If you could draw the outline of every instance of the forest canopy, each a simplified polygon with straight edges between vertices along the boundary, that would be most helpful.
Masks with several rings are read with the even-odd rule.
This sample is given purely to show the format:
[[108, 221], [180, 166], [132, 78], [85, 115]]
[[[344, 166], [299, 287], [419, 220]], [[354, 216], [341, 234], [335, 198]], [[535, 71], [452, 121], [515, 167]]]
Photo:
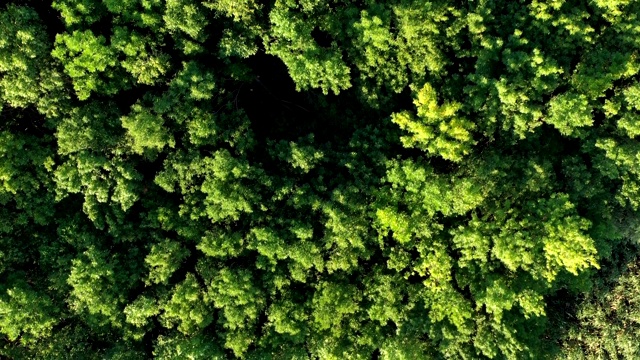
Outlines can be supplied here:
[[430, 0], [68, 0], [40, 1], [10, 0], [0, 7], [0, 357], [21, 359], [437, 359], [640, 358], [640, 212], [640, 1], [636, 0]]

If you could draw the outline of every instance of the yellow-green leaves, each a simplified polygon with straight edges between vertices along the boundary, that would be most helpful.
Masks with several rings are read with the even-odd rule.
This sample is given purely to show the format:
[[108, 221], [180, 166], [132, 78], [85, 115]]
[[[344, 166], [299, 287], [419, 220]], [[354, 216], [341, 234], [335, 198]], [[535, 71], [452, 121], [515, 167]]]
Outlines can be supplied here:
[[171, 32], [181, 32], [186, 34], [196, 41], [203, 41], [208, 37], [204, 30], [208, 22], [205, 15], [206, 13], [199, 3], [192, 0], [167, 0], [165, 13], [163, 18], [167, 29]]
[[214, 0], [212, 1], [208, 1], [203, 4], [204, 6], [215, 10], [216, 12], [232, 19], [236, 22], [248, 22], [253, 19], [253, 18], [262, 6], [254, 0]]
[[[640, 262], [634, 250], [634, 254], [629, 253], [624, 256], [628, 259], [606, 272], [595, 285], [594, 289], [584, 296], [577, 305], [576, 318], [572, 323], [569, 331], [562, 335], [563, 350], [555, 359], [586, 359], [607, 358], [632, 359], [640, 353], [640, 344], [636, 340], [640, 335]], [[563, 320], [567, 318], [565, 314]]]
[[458, 33], [464, 26], [463, 16], [460, 12], [443, 1], [425, 2], [408, 0], [386, 3], [372, 4], [364, 10], [350, 9], [345, 11], [345, 16], [354, 17], [347, 33], [350, 43], [349, 58], [357, 68], [359, 82], [355, 84], [365, 100], [370, 106], [377, 107], [388, 103], [395, 93], [400, 93], [411, 84], [421, 84], [430, 79], [437, 79], [447, 74], [446, 67], [449, 61], [444, 55], [445, 50], [459, 48]]
[[95, 36], [91, 30], [79, 31], [75, 30], [72, 34], [61, 34], [57, 35], [54, 49], [52, 55], [64, 64], [65, 73], [70, 76], [73, 81], [73, 86], [79, 99], [86, 100], [93, 93], [115, 94], [124, 84], [115, 70], [118, 63], [115, 52], [112, 48], [107, 45], [104, 36]]
[[24, 343], [28, 343], [38, 339], [50, 336], [53, 328], [59, 321], [55, 316], [55, 309], [51, 300], [48, 296], [33, 289], [20, 275], [13, 274], [7, 282], [0, 285], [0, 333], [4, 334], [11, 341], [15, 341], [19, 339]]
[[457, 162], [461, 161], [465, 155], [469, 154], [474, 143], [472, 133], [475, 127], [472, 122], [458, 115], [462, 104], [453, 102], [439, 105], [435, 90], [430, 84], [425, 84], [418, 92], [414, 103], [417, 109], [417, 116], [407, 112], [392, 114], [392, 121], [410, 134], [401, 137], [402, 142], [405, 147], [415, 147], [424, 150], [432, 156], [439, 156], [445, 159]]
[[166, 335], [160, 335], [155, 342], [153, 352], [154, 358], [161, 360], [184, 359], [199, 359], [222, 360], [227, 359], [225, 354], [215, 343], [215, 337], [201, 334], [190, 336], [186, 336], [176, 332]]
[[592, 109], [586, 96], [580, 94], [570, 93], [566, 93], [553, 98], [549, 103], [549, 116], [545, 118], [545, 122], [550, 123], [564, 135], [569, 136], [573, 135], [582, 127], [591, 126], [593, 122]]
[[635, 209], [640, 208], [640, 202], [638, 194], [640, 194], [640, 158], [638, 155], [640, 152], [640, 145], [635, 141], [627, 138], [617, 141], [612, 138], [599, 138], [595, 146], [604, 152], [604, 156], [598, 158], [598, 166], [600, 171], [609, 178], [614, 178], [622, 180], [622, 185], [616, 197], [621, 204], [629, 204]]
[[158, 314], [159, 310], [157, 302], [150, 298], [149, 297], [141, 296], [131, 303], [125, 307], [124, 311], [126, 318], [127, 323], [131, 324], [137, 327], [141, 327], [147, 325], [149, 322], [149, 318], [154, 316]]
[[0, 10], [0, 334], [0, 358], [38, 358], [68, 357], [190, 359], [406, 359], [518, 359], [545, 355], [536, 347], [546, 338], [544, 315], [566, 310], [556, 304], [568, 298], [557, 289], [585, 290], [597, 264], [615, 262], [617, 241], [633, 233], [640, 200], [640, 62], [640, 1], [550, 1], [350, 0], [58, 0], [25, 6], [7, 5]]
[[57, 0], [52, 2], [52, 7], [59, 11], [65, 23], [69, 27], [85, 23], [87, 24], [91, 24], [99, 20], [104, 13], [105, 9], [103, 4], [99, 1], [93, 0]]
[[[408, 75], [406, 71], [396, 63], [395, 59], [392, 58], [396, 51], [396, 40], [389, 28], [389, 13], [374, 14], [370, 14], [366, 11], [362, 11], [360, 18], [353, 26], [356, 37], [354, 44], [358, 50], [358, 54], [355, 58], [355, 62], [360, 72], [363, 79], [374, 78], [378, 84], [377, 87], [385, 85], [397, 92], [401, 91], [407, 84], [408, 80]], [[376, 97], [374, 89], [367, 89], [371, 97]]]
[[72, 267], [67, 282], [71, 287], [69, 305], [74, 312], [87, 315], [89, 321], [95, 324], [104, 324], [108, 322], [116, 324], [122, 321], [122, 310], [126, 296], [119, 277], [120, 273], [116, 271], [119, 267], [116, 259], [106, 251], [92, 246], [82, 254], [72, 261]]
[[208, 325], [213, 319], [211, 308], [205, 303], [204, 296], [205, 296], [200, 284], [193, 273], [188, 273], [185, 280], [175, 286], [168, 300], [160, 305], [164, 312], [160, 315], [160, 319], [166, 327], [170, 328], [176, 326], [178, 331], [186, 335], [194, 334]]
[[205, 201], [206, 211], [209, 217], [213, 221], [219, 221], [225, 219], [233, 219], [237, 220], [242, 213], [250, 213], [254, 210], [252, 205], [257, 197], [255, 190], [243, 185], [242, 179], [251, 177], [250, 168], [248, 164], [240, 160], [234, 158], [226, 151], [220, 151], [217, 152], [213, 158], [207, 158], [204, 163], [206, 167], [206, 176], [204, 181], [201, 186], [201, 190], [206, 196]]
[[143, 338], [146, 331], [149, 331], [150, 326], [154, 317], [158, 315], [160, 311], [160, 308], [156, 300], [147, 296], [141, 296], [126, 306], [123, 311], [125, 315], [127, 324], [133, 325], [128, 332], [128, 336], [131, 336], [134, 340], [139, 340]]
[[490, 258], [498, 260], [511, 272], [525, 271], [537, 281], [553, 283], [560, 272], [565, 271], [575, 275], [591, 267], [597, 267], [594, 240], [587, 235], [590, 223], [576, 214], [574, 205], [569, 202], [566, 194], [553, 194], [549, 198], [525, 203], [523, 208], [519, 210], [513, 206], [504, 213], [500, 210], [494, 210], [495, 222], [472, 220], [466, 228], [461, 228], [455, 232], [454, 241], [463, 253], [462, 264], [467, 267], [473, 264], [487, 270], [487, 264]]
[[[640, 84], [635, 84], [623, 90], [623, 95], [625, 107], [627, 111], [623, 112], [621, 117], [618, 121], [617, 125], [625, 134], [631, 138], [634, 138], [640, 135]], [[615, 104], [619, 107], [620, 107], [620, 104]], [[616, 115], [619, 110], [614, 114], [611, 115]]]
[[105, 8], [114, 15], [115, 23], [130, 23], [142, 27], [147, 27], [156, 31], [160, 29], [162, 22], [162, 14], [161, 10], [165, 5], [164, 0], [101, 0]]
[[640, 84], [637, 83], [623, 90], [624, 98], [629, 107], [635, 110], [640, 111]]
[[164, 120], [161, 115], [153, 113], [152, 110], [144, 107], [140, 104], [136, 104], [132, 106], [132, 110], [129, 116], [123, 116], [121, 119], [123, 129], [126, 129], [132, 151], [135, 153], [143, 154], [149, 150], [154, 151], [161, 151], [165, 146], [174, 147], [175, 142], [164, 125]]
[[196, 62], [191, 61], [189, 62], [183, 62], [183, 68], [170, 83], [170, 89], [174, 98], [179, 94], [193, 100], [206, 100], [211, 99], [214, 95], [214, 90], [216, 86], [214, 75], [212, 71], [204, 68]]
[[439, 322], [447, 321], [456, 327], [456, 330], [464, 334], [470, 332], [468, 320], [472, 317], [471, 306], [468, 300], [463, 297], [459, 292], [455, 290], [452, 283], [454, 280], [453, 275], [454, 261], [447, 253], [446, 246], [438, 242], [434, 242], [429, 245], [423, 243], [417, 248], [420, 253], [420, 258], [416, 265], [415, 270], [418, 274], [425, 278], [423, 284], [425, 288], [424, 300], [429, 309], [429, 313], [432, 321]]
[[110, 159], [89, 151], [82, 151], [72, 155], [53, 172], [53, 177], [56, 183], [56, 198], [60, 200], [66, 198], [69, 194], [82, 193], [84, 198], [84, 211], [95, 223], [100, 224], [98, 207], [102, 203], [112, 203], [117, 204], [124, 211], [128, 210], [139, 198], [139, 183], [141, 176], [131, 165], [118, 158]]
[[307, 325], [309, 317], [305, 312], [305, 307], [302, 306], [293, 302], [289, 298], [285, 298], [285, 300], [274, 302], [267, 311], [269, 322], [269, 326], [272, 326], [275, 331], [280, 334], [287, 334], [302, 339], [308, 326]]
[[185, 202], [183, 206], [192, 219], [205, 217], [214, 222], [237, 221], [244, 214], [252, 213], [259, 195], [256, 188], [248, 186], [259, 174], [243, 159], [234, 158], [227, 150], [218, 150], [212, 156], [200, 157], [193, 154], [177, 156], [166, 161], [166, 169], [157, 175], [155, 182], [167, 191], [173, 191], [175, 184], [179, 185], [181, 190], [185, 195]]
[[585, 233], [591, 225], [589, 221], [575, 214], [575, 205], [570, 202], [566, 194], [554, 194], [544, 206], [547, 208], [538, 209], [540, 215], [547, 214], [548, 220], [544, 225], [546, 233], [544, 240], [544, 250], [547, 261], [547, 268], [548, 276], [563, 270], [575, 275], [591, 267], [598, 267], [596, 259], [596, 250], [593, 240]]
[[225, 347], [232, 350], [236, 356], [242, 357], [250, 345], [255, 342], [255, 338], [252, 334], [255, 325], [265, 305], [265, 298], [251, 272], [242, 268], [235, 269], [223, 268], [219, 269], [208, 269], [201, 272], [205, 278], [205, 283], [207, 287], [206, 300], [220, 310], [219, 323], [225, 331], [224, 335]]
[[311, 88], [320, 88], [325, 95], [331, 91], [336, 94], [351, 87], [350, 76], [350, 69], [345, 63], [335, 42], [328, 48], [323, 48], [316, 43], [311, 34], [314, 28], [314, 23], [304, 19], [290, 10], [282, 2], [276, 2], [276, 8], [271, 11], [269, 15], [272, 26], [270, 37], [265, 39], [265, 46], [268, 53], [278, 56], [285, 64], [289, 70], [289, 74], [296, 84], [297, 90], [303, 90]]
[[0, 112], [5, 102], [11, 107], [22, 108], [35, 104], [39, 112], [48, 116], [59, 115], [59, 102], [65, 98], [62, 82], [61, 73], [56, 69], [52, 67], [52, 60], [49, 52], [52, 46], [51, 42], [47, 37], [46, 28], [35, 11], [27, 7], [21, 7], [10, 5], [5, 8], [0, 9]]
[[92, 101], [85, 106], [75, 108], [67, 113], [64, 118], [60, 119], [56, 131], [58, 151], [59, 155], [68, 155], [82, 151], [93, 150], [109, 151], [115, 149], [121, 140], [122, 130], [118, 120], [119, 115], [113, 103], [105, 103], [96, 101]]
[[357, 312], [362, 295], [355, 288], [344, 283], [324, 282], [317, 285], [317, 289], [313, 298], [314, 310], [312, 315], [314, 324], [319, 330], [329, 330], [340, 335], [342, 321], [348, 316]]
[[239, 233], [230, 232], [226, 229], [223, 231], [207, 231], [197, 246], [198, 249], [208, 256], [221, 258], [225, 258], [231, 256], [236, 256], [240, 254], [244, 248], [245, 242], [243, 236]]
[[320, 164], [325, 156], [322, 150], [319, 149], [314, 146], [314, 136], [311, 134], [305, 138], [299, 139], [297, 142], [291, 141], [287, 144], [284, 140], [274, 146], [274, 150], [275, 156], [285, 161], [294, 169], [303, 173], [307, 173], [309, 172]]
[[136, 32], [123, 27], [115, 27], [113, 35], [111, 39], [111, 46], [121, 52], [126, 56], [125, 60], [120, 62], [121, 66], [129, 72], [136, 80], [140, 84], [153, 85], [161, 80], [170, 68], [169, 56], [157, 50], [158, 45], [149, 37], [143, 36]]
[[448, 61], [444, 54], [445, 49], [458, 47], [455, 37], [466, 21], [465, 17], [459, 10], [452, 7], [445, 1], [436, 2], [408, 1], [402, 1], [392, 7], [398, 26], [396, 40], [398, 48], [398, 59], [403, 66], [398, 68], [400, 72], [405, 66], [410, 70], [415, 83], [420, 83], [426, 75], [439, 75], [443, 74]]
[[190, 252], [177, 242], [166, 239], [152, 245], [149, 253], [145, 258], [145, 262], [150, 269], [147, 282], [148, 284], [159, 283], [166, 284], [173, 273], [180, 267], [182, 262], [189, 256]]

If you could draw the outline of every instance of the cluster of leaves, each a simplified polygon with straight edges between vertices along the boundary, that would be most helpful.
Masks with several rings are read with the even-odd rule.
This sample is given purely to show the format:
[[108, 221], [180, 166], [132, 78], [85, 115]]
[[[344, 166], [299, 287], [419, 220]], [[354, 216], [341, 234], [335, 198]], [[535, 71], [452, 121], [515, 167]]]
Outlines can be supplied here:
[[16, 0], [0, 8], [0, 280], [0, 356], [14, 358], [309, 359], [533, 358], [562, 343], [572, 355], [582, 340], [594, 354], [638, 355], [633, 345], [610, 345], [637, 336], [636, 310], [630, 308], [640, 292], [632, 274], [605, 300], [627, 309], [613, 329], [601, 322], [614, 316], [595, 306], [601, 299], [588, 300], [579, 319], [596, 328], [589, 336], [611, 330], [602, 351], [592, 346], [596, 340], [571, 332], [565, 340], [549, 341], [547, 313], [556, 311], [554, 296], [587, 291], [600, 263], [615, 257], [618, 244], [635, 235], [627, 231], [640, 211], [640, 91], [640, 1], [631, 0], [475, 1], [462, 6], [450, 1], [230, 0], [59, 0], [26, 5]]
[[640, 346], [637, 340], [640, 335], [640, 263], [638, 257], [638, 229], [637, 219], [627, 220], [629, 238], [634, 242], [621, 244], [622, 248], [618, 255], [604, 264], [602, 272], [594, 281], [593, 287], [589, 292], [582, 295], [579, 302], [574, 302], [575, 309], [570, 312], [561, 313], [557, 310], [556, 328], [560, 330], [559, 338], [563, 346], [554, 356], [559, 359], [633, 359], [640, 356]]

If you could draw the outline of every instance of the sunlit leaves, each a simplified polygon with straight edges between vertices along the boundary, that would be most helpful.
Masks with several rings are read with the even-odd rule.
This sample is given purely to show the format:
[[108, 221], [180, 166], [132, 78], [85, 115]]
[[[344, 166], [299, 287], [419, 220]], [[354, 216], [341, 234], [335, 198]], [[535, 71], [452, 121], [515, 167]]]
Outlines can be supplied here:
[[186, 62], [182, 64], [183, 68], [171, 82], [170, 85], [171, 90], [184, 94], [194, 100], [206, 100], [211, 99], [214, 95], [213, 91], [216, 87], [214, 75], [212, 71], [204, 68], [196, 62]]
[[611, 358], [632, 359], [640, 353], [640, 347], [636, 339], [640, 334], [640, 282], [638, 257], [635, 257], [625, 268], [612, 270], [602, 281], [598, 283], [594, 290], [581, 301], [576, 312], [576, 321], [562, 339], [564, 345], [563, 351], [557, 358], [577, 359], [588, 358]]
[[444, 71], [447, 61], [442, 52], [447, 47], [457, 47], [456, 41], [452, 38], [461, 26], [452, 24], [456, 19], [457, 11], [443, 3], [433, 2], [428, 3], [409, 1], [398, 1], [385, 6], [381, 3], [373, 5], [369, 9], [361, 11], [349, 34], [353, 43], [350, 55], [358, 69], [361, 81], [361, 90], [368, 102], [375, 106], [385, 100], [383, 89], [389, 89], [398, 94], [412, 82], [422, 84], [429, 75], [439, 75]]
[[320, 163], [324, 156], [323, 152], [313, 146], [313, 135], [311, 135], [306, 138], [302, 139], [298, 142], [291, 142], [287, 143], [283, 141], [275, 145], [274, 148], [275, 155], [279, 158], [288, 162], [293, 169], [306, 173], [310, 171]]
[[194, 274], [188, 273], [184, 281], [174, 287], [168, 300], [161, 305], [163, 313], [159, 316], [164, 325], [169, 328], [177, 326], [178, 331], [186, 335], [194, 334], [208, 325], [213, 319], [211, 310], [204, 301], [204, 294], [200, 285]]
[[9, 338], [9, 340], [14, 341], [20, 338], [22, 342], [27, 343], [38, 338], [49, 336], [53, 328], [58, 322], [55, 309], [51, 300], [46, 294], [40, 293], [32, 288], [27, 282], [18, 275], [11, 278], [7, 283], [0, 286], [0, 325], [0, 332]]
[[164, 5], [163, 0], [102, 0], [102, 2], [108, 11], [118, 16], [114, 19], [133, 22], [140, 27], [147, 27], [156, 30], [160, 28], [163, 21], [161, 10]]
[[159, 310], [156, 301], [148, 297], [143, 297], [138, 298], [133, 302], [127, 305], [124, 311], [126, 318], [127, 323], [131, 324], [137, 327], [141, 327], [147, 325], [149, 322], [149, 318], [154, 316], [158, 314]]
[[205, 2], [204, 6], [211, 8], [223, 15], [232, 18], [237, 22], [248, 22], [254, 17], [257, 10], [261, 8], [261, 5], [257, 4], [255, 0], [214, 0]]
[[561, 0], [523, 4], [480, 0], [463, 5], [448, 1], [224, 0], [57, 0], [50, 12], [45, 4], [4, 7], [0, 14], [0, 301], [0, 357], [19, 358], [85, 357], [106, 358], [180, 358], [319, 359], [522, 358], [538, 356], [546, 315], [557, 289], [587, 289], [590, 273], [615, 257], [614, 244], [629, 233], [640, 202], [640, 92], [637, 87], [639, 34], [638, 3], [624, 0], [574, 3]]
[[116, 270], [118, 269], [118, 261], [106, 251], [91, 247], [77, 258], [73, 260], [71, 270], [67, 281], [71, 288], [69, 303], [71, 309], [80, 314], [85, 313], [90, 323], [97, 325], [104, 325], [106, 321], [118, 324], [122, 319], [121, 311], [127, 294], [123, 291], [121, 276]]
[[37, 13], [29, 8], [10, 5], [5, 9], [0, 10], [0, 70], [0, 93], [4, 101], [15, 107], [24, 107], [32, 103], [36, 103], [40, 94], [38, 80], [40, 67], [38, 63], [44, 60], [50, 45], [47, 40], [44, 26], [40, 23]]
[[220, 309], [220, 323], [226, 331], [225, 338], [225, 347], [233, 350], [236, 356], [243, 356], [250, 344], [255, 341], [251, 334], [251, 330], [255, 325], [265, 305], [264, 295], [252, 275], [250, 271], [244, 269], [232, 270], [228, 268], [218, 269], [205, 268], [200, 271], [204, 278], [207, 289], [206, 299], [212, 303], [215, 307]]
[[281, 58], [289, 70], [289, 74], [296, 84], [298, 89], [319, 88], [326, 94], [330, 91], [336, 94], [350, 87], [350, 69], [345, 63], [335, 43], [328, 49], [320, 47], [311, 35], [315, 24], [304, 20], [288, 9], [284, 3], [278, 2], [276, 8], [270, 12], [270, 21], [272, 25], [271, 37], [265, 40], [268, 52]]
[[127, 134], [131, 142], [132, 151], [140, 154], [145, 153], [146, 149], [159, 151], [166, 147], [174, 147], [174, 141], [164, 125], [164, 119], [159, 115], [152, 112], [151, 109], [146, 108], [139, 104], [132, 105], [131, 114], [121, 118], [123, 128], [127, 129]]
[[103, 14], [105, 9], [102, 3], [96, 0], [57, 0], [52, 3], [53, 8], [59, 11], [66, 25], [69, 26], [78, 25], [84, 23], [90, 24], [98, 21]]
[[140, 84], [152, 85], [160, 81], [161, 77], [166, 74], [170, 67], [169, 56], [156, 50], [157, 45], [148, 37], [146, 37], [122, 27], [115, 27], [114, 34], [111, 39], [111, 46], [126, 55], [126, 59], [120, 63], [122, 67], [128, 71], [137, 81]]
[[621, 139], [619, 142], [612, 138], [600, 138], [596, 143], [596, 147], [604, 151], [604, 158], [598, 158], [597, 167], [607, 178], [617, 178], [622, 180], [622, 185], [617, 195], [617, 199], [620, 203], [629, 204], [635, 209], [640, 208], [640, 202], [637, 194], [640, 194], [640, 159], [638, 155], [640, 152], [640, 145], [635, 141], [628, 139]]
[[179, 358], [184, 358], [202, 360], [220, 360], [227, 359], [225, 355], [215, 344], [212, 338], [204, 335], [187, 336], [177, 333], [172, 333], [168, 335], [159, 336], [154, 347], [153, 354], [156, 359], [169, 360]]
[[130, 208], [139, 198], [138, 188], [141, 177], [132, 165], [116, 158], [111, 160], [104, 156], [87, 151], [82, 151], [69, 157], [67, 161], [60, 165], [54, 172], [54, 177], [57, 186], [56, 195], [59, 200], [64, 198], [73, 193], [82, 193], [85, 199], [84, 210], [92, 220], [97, 221], [96, 207], [98, 203], [106, 203], [111, 201], [117, 204], [124, 210]]
[[550, 101], [549, 106], [549, 115], [546, 121], [554, 126], [564, 135], [573, 135], [577, 128], [589, 126], [593, 123], [592, 115], [590, 106], [586, 96], [568, 93], [558, 96]]
[[418, 92], [414, 103], [417, 108], [417, 119], [409, 112], [396, 113], [392, 115], [392, 121], [399, 125], [401, 129], [406, 130], [410, 135], [401, 137], [402, 142], [405, 147], [415, 147], [423, 149], [432, 155], [441, 157], [445, 159], [458, 162], [471, 151], [471, 147], [474, 143], [471, 131], [475, 128], [474, 124], [463, 117], [457, 115], [461, 105], [457, 103], [446, 103], [439, 105], [435, 90], [430, 84], [425, 84]]
[[163, 17], [167, 29], [172, 32], [175, 32], [179, 31], [186, 34], [196, 41], [203, 41], [207, 36], [204, 29], [208, 22], [205, 15], [206, 13], [198, 2], [190, 0], [168, 0], [166, 3], [166, 9]]
[[58, 153], [61, 155], [67, 155], [85, 150], [109, 150], [115, 148], [121, 140], [121, 134], [120, 125], [118, 120], [119, 114], [114, 108], [113, 104], [107, 104], [100, 102], [92, 102], [82, 107], [76, 107], [65, 115], [65, 117], [61, 119], [57, 127], [56, 136], [58, 143]]
[[341, 322], [350, 315], [356, 313], [359, 309], [359, 303], [362, 296], [356, 288], [343, 283], [324, 282], [317, 285], [317, 290], [313, 299], [314, 309], [312, 314], [314, 325], [320, 330], [330, 330], [338, 335], [341, 331]]
[[304, 307], [291, 301], [290, 299], [286, 299], [272, 304], [267, 311], [269, 323], [277, 333], [290, 335], [298, 339], [302, 340], [307, 330], [308, 315], [307, 315]]
[[198, 245], [197, 248], [205, 254], [214, 257], [221, 257], [236, 256], [240, 254], [244, 248], [245, 241], [240, 233], [234, 233], [224, 228], [225, 231], [207, 231]]
[[52, 53], [54, 57], [63, 62], [65, 71], [73, 80], [73, 85], [79, 100], [86, 100], [93, 93], [114, 94], [127, 83], [117, 78], [118, 74], [114, 70], [118, 63], [115, 51], [107, 45], [104, 36], [96, 36], [89, 30], [81, 31], [77, 30], [70, 34], [60, 34], [56, 36], [56, 46]]
[[164, 240], [151, 246], [151, 250], [145, 259], [145, 263], [149, 266], [150, 270], [148, 278], [148, 283], [167, 283], [170, 277], [180, 266], [186, 257], [190, 254], [189, 250], [182, 247], [180, 243], [168, 240]]
[[[48, 173], [52, 164], [50, 149], [45, 145], [46, 141], [30, 136], [15, 134], [5, 131], [0, 131], [0, 203], [7, 212], [14, 206], [19, 210], [15, 219], [7, 217], [5, 221], [12, 223], [9, 228], [18, 225], [25, 225], [30, 217], [38, 224], [45, 224], [55, 211], [51, 199], [52, 194], [48, 190], [52, 186]], [[12, 232], [4, 230], [6, 225], [0, 228], [5, 232]], [[20, 214], [23, 210], [26, 213]]]
[[201, 186], [201, 190], [206, 196], [204, 203], [205, 203], [207, 215], [211, 220], [216, 221], [227, 218], [236, 219], [243, 213], [249, 213], [253, 211], [252, 204], [257, 195], [253, 190], [243, 185], [241, 179], [249, 177], [251, 173], [250, 167], [244, 162], [234, 158], [226, 151], [218, 151], [213, 158], [207, 158], [203, 164], [206, 168], [207, 175]]

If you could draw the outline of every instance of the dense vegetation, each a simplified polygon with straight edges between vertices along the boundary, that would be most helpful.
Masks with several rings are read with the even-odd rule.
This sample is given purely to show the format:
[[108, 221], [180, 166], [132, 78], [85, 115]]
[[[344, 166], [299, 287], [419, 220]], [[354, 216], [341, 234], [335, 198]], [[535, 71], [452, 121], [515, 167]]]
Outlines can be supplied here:
[[10, 0], [0, 11], [0, 356], [18, 359], [308, 359], [516, 359], [553, 357], [640, 358], [640, 264], [636, 258], [640, 216], [640, 0], [273, 0], [70, 0], [40, 1]]

